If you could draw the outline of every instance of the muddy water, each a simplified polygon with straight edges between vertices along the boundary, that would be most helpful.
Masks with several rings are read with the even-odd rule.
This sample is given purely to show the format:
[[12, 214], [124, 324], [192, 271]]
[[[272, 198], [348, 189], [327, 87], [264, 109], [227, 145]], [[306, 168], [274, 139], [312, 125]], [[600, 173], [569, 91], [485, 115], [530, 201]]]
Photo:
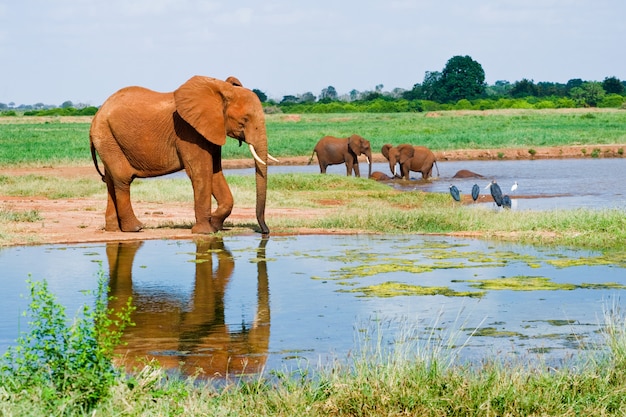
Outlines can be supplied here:
[[525, 360], [544, 360], [555, 365], [584, 349], [594, 350], [603, 344], [599, 334], [604, 310], [623, 306], [622, 295], [626, 285], [626, 259], [623, 254], [608, 254], [450, 238], [413, 236], [353, 236], [272, 237], [266, 241], [257, 236], [224, 237], [203, 241], [154, 241], [82, 245], [5, 248], [0, 250], [0, 281], [4, 294], [0, 309], [0, 352], [5, 350], [27, 326], [27, 320], [20, 315], [27, 305], [25, 280], [30, 276], [35, 280], [46, 279], [71, 316], [89, 299], [81, 291], [95, 288], [100, 264], [110, 280], [112, 307], [117, 308], [131, 295], [136, 310], [132, 317], [136, 325], [126, 331], [120, 353], [126, 354], [128, 367], [142, 363], [135, 357], [155, 357], [167, 367], [192, 372], [200, 366], [208, 376], [276, 369], [343, 359], [366, 346], [368, 338], [378, 331], [388, 347], [409, 335], [418, 344], [462, 346], [451, 351], [459, 361], [475, 361], [493, 357]]

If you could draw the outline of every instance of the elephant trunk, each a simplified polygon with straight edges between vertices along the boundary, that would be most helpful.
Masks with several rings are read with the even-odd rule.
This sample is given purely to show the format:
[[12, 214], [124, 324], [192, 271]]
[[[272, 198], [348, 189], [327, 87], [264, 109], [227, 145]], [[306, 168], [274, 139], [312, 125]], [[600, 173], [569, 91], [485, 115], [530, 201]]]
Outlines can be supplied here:
[[251, 152], [254, 148], [253, 155], [255, 152], [263, 164], [255, 158], [255, 169], [256, 191], [256, 212], [257, 220], [263, 235], [268, 235], [270, 231], [265, 222], [265, 212], [267, 192], [267, 174], [268, 170], [267, 166], [268, 158], [267, 141], [265, 140], [255, 145], [251, 144]]
[[392, 176], [397, 176], [397, 164], [394, 158], [390, 156], [389, 161], [389, 165]]

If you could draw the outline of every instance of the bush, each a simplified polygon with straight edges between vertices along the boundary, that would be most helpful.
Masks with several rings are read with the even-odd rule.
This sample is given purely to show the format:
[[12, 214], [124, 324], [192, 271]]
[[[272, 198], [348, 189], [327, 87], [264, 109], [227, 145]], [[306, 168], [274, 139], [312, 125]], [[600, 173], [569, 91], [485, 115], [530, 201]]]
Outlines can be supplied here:
[[561, 97], [556, 100], [556, 108], [575, 108], [576, 104], [574, 100], [570, 98]]
[[470, 101], [466, 99], [462, 99], [456, 102], [455, 109], [458, 110], [470, 110], [472, 109], [472, 105]]
[[109, 389], [116, 381], [118, 374], [112, 363], [114, 347], [119, 344], [124, 328], [130, 324], [130, 314], [132, 310], [129, 299], [126, 310], [115, 314], [107, 308], [107, 289], [104, 276], [101, 270], [95, 297], [95, 305], [93, 309], [83, 305], [81, 316], [74, 319], [73, 323], [68, 323], [64, 307], [58, 303], [54, 295], [50, 293], [46, 282], [36, 282], [28, 281], [31, 301], [28, 308], [30, 333], [20, 336], [15, 347], [10, 347], [0, 361], [0, 383], [8, 392], [18, 395], [31, 392], [34, 399], [36, 391], [52, 414], [61, 405], [79, 410], [91, 409], [99, 401], [107, 396]]
[[534, 105], [535, 110], [536, 109], [552, 109], [556, 108], [556, 103], [555, 105], [554, 101], [548, 100], [542, 100], [538, 102]]
[[598, 105], [598, 107], [607, 108], [621, 108], [625, 101], [624, 102], [624, 97], [618, 94], [610, 94], [608, 95], [607, 95], [602, 99]]

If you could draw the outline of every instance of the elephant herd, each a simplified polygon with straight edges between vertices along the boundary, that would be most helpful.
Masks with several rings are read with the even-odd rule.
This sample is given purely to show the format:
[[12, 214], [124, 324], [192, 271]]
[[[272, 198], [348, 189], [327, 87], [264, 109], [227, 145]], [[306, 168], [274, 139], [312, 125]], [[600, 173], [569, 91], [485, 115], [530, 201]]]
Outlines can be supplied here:
[[[346, 175], [351, 176], [353, 171], [356, 177], [360, 176], [358, 156], [365, 155], [369, 168], [368, 177], [377, 180], [383, 180], [395, 178], [409, 179], [410, 171], [421, 173], [423, 179], [431, 178], [433, 166], [437, 167], [437, 175], [439, 175], [435, 156], [431, 150], [423, 146], [416, 146], [409, 144], [403, 144], [396, 146], [386, 144], [382, 146], [381, 153], [388, 160], [392, 178], [381, 172], [372, 173], [371, 167], [372, 161], [372, 153], [369, 141], [358, 135], [354, 134], [346, 138], [339, 138], [331, 136], [325, 136], [317, 143], [309, 160], [309, 165], [316, 153], [321, 173], [326, 173], [327, 166], [345, 163], [346, 167]], [[396, 168], [400, 165], [400, 171]]]

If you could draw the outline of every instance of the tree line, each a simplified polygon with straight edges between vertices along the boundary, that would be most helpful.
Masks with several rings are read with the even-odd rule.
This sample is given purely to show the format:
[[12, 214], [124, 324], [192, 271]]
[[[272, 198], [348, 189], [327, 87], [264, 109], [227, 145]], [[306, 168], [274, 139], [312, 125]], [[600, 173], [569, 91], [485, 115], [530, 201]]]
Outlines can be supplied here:
[[286, 95], [279, 101], [268, 99], [267, 95], [257, 89], [253, 90], [264, 104], [268, 113], [273, 111], [330, 113], [335, 112], [395, 112], [464, 109], [484, 110], [498, 108], [562, 108], [585, 107], [606, 107], [621, 108], [626, 106], [626, 83], [613, 76], [606, 77], [602, 82], [573, 79], [564, 84], [555, 82], [535, 82], [529, 79], [522, 79], [513, 83], [503, 80], [496, 81], [494, 85], [488, 85], [485, 81], [485, 73], [480, 63], [467, 56], [455, 56], [448, 60], [442, 71], [426, 71], [423, 82], [414, 85], [410, 90], [398, 88], [388, 91], [383, 91], [383, 85], [378, 85], [371, 91], [359, 92], [354, 90], [340, 97], [332, 85], [322, 90], [317, 98], [311, 91], [298, 95]]
[[[481, 64], [466, 55], [451, 57], [441, 71], [427, 71], [422, 82], [414, 84], [411, 89], [396, 88], [385, 92], [381, 83], [372, 90], [360, 92], [355, 90], [340, 96], [333, 86], [325, 87], [317, 97], [311, 92], [295, 95], [286, 95], [279, 101], [271, 99], [259, 89], [252, 89], [264, 105], [266, 113], [281, 112], [300, 113], [393, 112], [415, 112], [439, 110], [481, 110], [505, 108], [560, 108], [593, 107], [626, 108], [626, 82], [609, 75], [602, 81], [585, 81], [581, 79], [570, 79], [566, 84], [555, 82], [536, 82], [526, 78], [512, 83], [502, 79], [489, 86], [485, 81], [485, 73]], [[0, 116], [29, 115], [94, 115], [98, 107], [76, 104], [66, 100], [60, 107], [40, 103], [15, 107], [14, 103], [0, 103]]]

